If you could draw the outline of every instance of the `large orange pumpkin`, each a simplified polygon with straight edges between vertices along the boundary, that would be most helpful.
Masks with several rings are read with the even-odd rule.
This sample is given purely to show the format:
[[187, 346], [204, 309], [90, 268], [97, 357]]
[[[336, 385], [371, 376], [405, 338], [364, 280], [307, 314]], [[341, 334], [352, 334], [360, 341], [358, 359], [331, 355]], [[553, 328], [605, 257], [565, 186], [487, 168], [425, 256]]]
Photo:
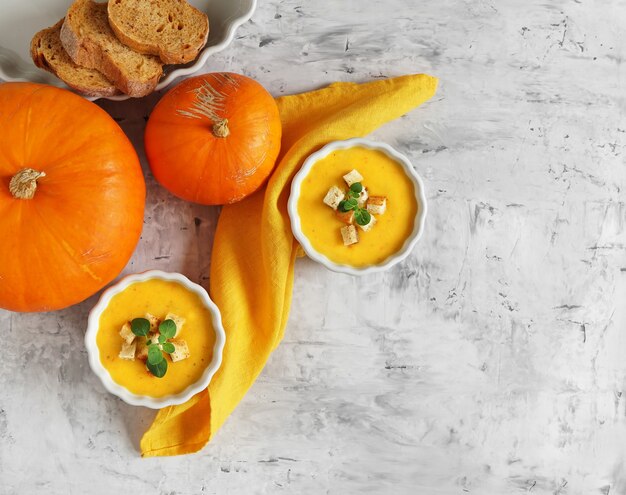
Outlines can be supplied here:
[[210, 73], [185, 80], [167, 93], [156, 106], [149, 119], [145, 134], [145, 148], [150, 166], [155, 177], [164, 187], [177, 196], [189, 201], [211, 205], [236, 202], [257, 190], [270, 175], [280, 149], [281, 127], [277, 106], [271, 95], [257, 82], [247, 77], [232, 73]]
[[129, 259], [141, 234], [145, 196], [145, 184], [136, 152], [124, 133], [108, 114], [96, 105], [66, 90], [33, 83], [0, 83], [0, 230], [2, 237], [0, 244], [0, 307], [15, 311], [45, 311], [63, 308], [81, 301], [93, 294], [118, 275]]

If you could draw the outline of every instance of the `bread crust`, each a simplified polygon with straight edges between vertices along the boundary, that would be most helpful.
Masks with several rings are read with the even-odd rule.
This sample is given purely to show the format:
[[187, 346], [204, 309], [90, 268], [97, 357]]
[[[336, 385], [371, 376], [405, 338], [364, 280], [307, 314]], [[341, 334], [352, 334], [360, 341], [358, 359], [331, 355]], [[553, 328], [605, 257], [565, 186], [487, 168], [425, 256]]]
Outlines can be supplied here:
[[[185, 0], [181, 2], [195, 20], [201, 24], [199, 29], [194, 32], [201, 35], [199, 36], [194, 35], [176, 49], [172, 49], [165, 41], [157, 39], [151, 40], [145, 39], [141, 39], [139, 33], [134, 33], [125, 28], [120, 21], [118, 9], [117, 5], [122, 2], [109, 1], [107, 7], [109, 22], [111, 28], [120, 41], [126, 45], [139, 53], [155, 55], [159, 57], [164, 64], [182, 64], [190, 62], [196, 59], [200, 51], [205, 45], [208, 39], [209, 29], [209, 20], [205, 13], [188, 4]], [[153, 29], [157, 30], [160, 26], [152, 26]], [[163, 0], [165, 4], [168, 0]]]
[[[62, 51], [62, 46], [57, 53], [57, 60], [47, 56], [45, 50], [41, 48], [41, 44], [52, 37], [58, 37], [63, 22], [62, 18], [58, 23], [51, 27], [42, 30], [35, 34], [31, 41], [30, 50], [31, 57], [36, 66], [45, 70], [53, 74], [60, 79], [71, 88], [86, 96], [95, 97], [104, 97], [113, 96], [121, 93], [111, 82], [105, 81], [105, 77], [101, 74], [93, 74], [100, 80], [102, 80], [103, 85], [99, 87], [91, 85], [82, 84], [79, 72], [92, 71], [96, 73], [95, 69], [82, 68], [77, 66], [67, 54]], [[67, 70], [62, 69], [64, 65], [67, 65]], [[73, 74], [67, 71], [75, 71]]]
[[[74, 18], [79, 10], [92, 0], [78, 0], [69, 8], [60, 32], [61, 42], [67, 53], [76, 64], [97, 70], [106, 76], [119, 90], [132, 97], [141, 97], [152, 93], [155, 89], [162, 74], [162, 65], [159, 64], [158, 68], [151, 77], [142, 79], [138, 78], [134, 79], [125, 74], [124, 66], [111, 55], [110, 51], [86, 34], [82, 36], [80, 22]], [[112, 43], [120, 43], [111, 29]]]

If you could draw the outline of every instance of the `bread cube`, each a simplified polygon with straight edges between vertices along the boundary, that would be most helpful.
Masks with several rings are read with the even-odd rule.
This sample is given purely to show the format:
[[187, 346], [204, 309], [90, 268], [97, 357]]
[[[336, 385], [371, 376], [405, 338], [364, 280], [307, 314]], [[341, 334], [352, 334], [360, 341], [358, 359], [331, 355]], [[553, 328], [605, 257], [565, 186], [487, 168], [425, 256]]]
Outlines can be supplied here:
[[338, 210], [337, 209], [336, 215], [339, 220], [348, 225], [350, 225], [354, 223], [354, 218], [355, 214], [354, 210], [346, 211], [348, 212], [342, 212]]
[[358, 243], [358, 233], [354, 225], [347, 225], [341, 228], [341, 234], [343, 241], [344, 245], [348, 246], [354, 244]]
[[125, 343], [129, 344], [132, 343], [135, 338], [135, 336], [131, 328], [130, 322], [126, 322], [121, 328], [119, 332], [120, 336], [121, 336]]
[[126, 360], [134, 360], [136, 351], [136, 342], [129, 343], [125, 342], [122, 345], [119, 355], [120, 358]]
[[141, 361], [146, 361], [148, 357], [148, 345], [147, 345], [145, 340], [143, 339], [137, 339], [136, 344], [136, 351], [135, 355], [136, 359], [143, 360]]
[[367, 189], [368, 188], [363, 187], [362, 191], [359, 193], [359, 197], [357, 199], [358, 206], [361, 208], [365, 207], [365, 205], [368, 199], [369, 195]]
[[358, 182], [362, 182], [363, 180], [363, 176], [355, 169], [354, 169], [347, 174], [343, 176], [344, 181], [346, 182], [349, 187], [353, 184]]
[[371, 230], [376, 223], [376, 218], [372, 215], [370, 215], [370, 221], [365, 225], [359, 225], [360, 228], [365, 232], [367, 232]]
[[370, 196], [367, 202], [367, 208], [366, 206], [367, 211], [373, 214], [381, 215], [385, 213], [386, 209], [386, 197], [382, 196]]
[[145, 318], [149, 321], [150, 325], [150, 332], [154, 332], [159, 330], [158, 329], [160, 321], [157, 317], [149, 313], [145, 313]]
[[186, 319], [182, 317], [172, 313], [168, 313], [165, 317], [164, 320], [169, 320], [167, 319], [174, 321], [174, 322], [176, 326], [176, 332], [174, 336], [175, 337], [177, 337], [182, 329]]
[[336, 210], [340, 202], [345, 198], [345, 194], [342, 190], [335, 186], [332, 186], [328, 191], [323, 201], [325, 204]]
[[175, 351], [169, 354], [173, 363], [187, 358], [191, 355], [188, 347], [186, 341], [182, 340], [171, 340], [170, 343], [175, 347]]

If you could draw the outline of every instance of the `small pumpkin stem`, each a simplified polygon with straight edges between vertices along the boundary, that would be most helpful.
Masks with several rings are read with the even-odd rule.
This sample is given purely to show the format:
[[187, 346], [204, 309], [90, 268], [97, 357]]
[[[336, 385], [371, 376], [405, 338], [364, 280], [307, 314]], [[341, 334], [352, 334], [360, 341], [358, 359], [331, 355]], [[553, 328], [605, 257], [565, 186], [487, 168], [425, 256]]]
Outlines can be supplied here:
[[178, 109], [177, 113], [183, 117], [195, 119], [207, 119], [212, 122], [211, 128], [214, 136], [221, 138], [225, 138], [230, 134], [230, 130], [228, 126], [228, 119], [221, 116], [225, 113], [225, 108], [227, 95], [224, 91], [220, 91], [221, 87], [228, 85], [232, 87], [236, 90], [239, 85], [238, 81], [228, 74], [223, 74], [217, 73], [208, 75], [219, 89], [206, 80], [199, 86], [190, 91], [194, 94], [194, 101], [190, 108], [186, 109]]
[[213, 133], [216, 137], [223, 138], [227, 137], [230, 133], [228, 125], [228, 119], [222, 119], [213, 125], [212, 129]]
[[16, 173], [12, 178], [9, 184], [9, 189], [14, 198], [19, 199], [31, 199], [34, 197], [37, 186], [37, 180], [46, 175], [45, 172], [40, 172], [31, 168], [23, 168]]

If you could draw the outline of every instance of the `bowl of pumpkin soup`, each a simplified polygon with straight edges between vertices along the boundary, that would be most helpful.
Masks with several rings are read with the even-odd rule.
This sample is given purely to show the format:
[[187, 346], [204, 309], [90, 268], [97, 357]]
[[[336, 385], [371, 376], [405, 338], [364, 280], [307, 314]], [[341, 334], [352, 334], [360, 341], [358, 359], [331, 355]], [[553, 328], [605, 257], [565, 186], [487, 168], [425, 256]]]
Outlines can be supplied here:
[[108, 391], [132, 405], [159, 408], [183, 403], [208, 386], [213, 376], [221, 364], [225, 337], [220, 312], [204, 288], [180, 274], [153, 270], [127, 276], [103, 292], [99, 301], [90, 312], [85, 340], [90, 366]]
[[287, 206], [293, 233], [307, 255], [334, 271], [359, 275], [386, 270], [408, 256], [422, 234], [427, 208], [423, 182], [407, 158], [387, 144], [359, 138], [332, 142], [307, 158], [293, 180]]

